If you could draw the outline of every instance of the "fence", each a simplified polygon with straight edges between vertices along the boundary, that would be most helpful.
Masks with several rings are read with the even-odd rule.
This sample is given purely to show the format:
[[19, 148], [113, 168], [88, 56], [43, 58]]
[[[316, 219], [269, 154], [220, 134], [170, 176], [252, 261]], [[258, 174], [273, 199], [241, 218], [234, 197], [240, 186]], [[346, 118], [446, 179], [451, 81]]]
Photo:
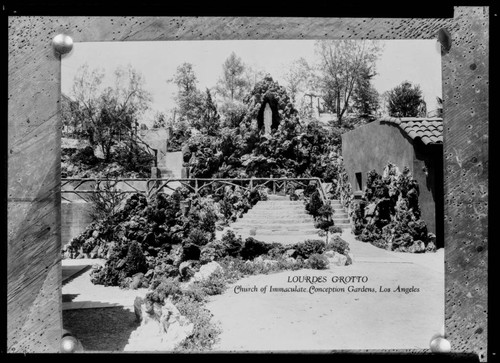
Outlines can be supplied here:
[[144, 194], [149, 198], [153, 197], [156, 193], [167, 190], [173, 191], [180, 186], [182, 186], [193, 192], [198, 194], [205, 190], [214, 193], [227, 186], [237, 187], [247, 190], [251, 190], [257, 187], [267, 187], [274, 193], [287, 193], [292, 189], [298, 189], [305, 188], [309, 185], [315, 185], [324, 203], [328, 200], [326, 193], [319, 178], [245, 178], [231, 179], [219, 178], [215, 179], [205, 178], [170, 179], [153, 178], [97, 179], [69, 178], [67, 179], [61, 179], [61, 198], [66, 201], [74, 201], [74, 196], [87, 202], [89, 194], [105, 191], [109, 193], [129, 194], [140, 193]]

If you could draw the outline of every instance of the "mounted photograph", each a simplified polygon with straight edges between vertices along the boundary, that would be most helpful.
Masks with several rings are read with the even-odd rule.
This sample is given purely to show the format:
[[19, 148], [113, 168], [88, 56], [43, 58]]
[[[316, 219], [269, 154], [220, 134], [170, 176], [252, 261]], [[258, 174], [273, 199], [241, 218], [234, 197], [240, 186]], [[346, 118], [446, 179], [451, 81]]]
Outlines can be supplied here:
[[437, 40], [326, 40], [229, 40], [74, 42], [73, 51], [61, 58], [61, 228], [63, 347], [73, 352], [305, 352], [377, 350], [426, 351], [435, 336], [445, 336], [443, 114], [441, 46]]

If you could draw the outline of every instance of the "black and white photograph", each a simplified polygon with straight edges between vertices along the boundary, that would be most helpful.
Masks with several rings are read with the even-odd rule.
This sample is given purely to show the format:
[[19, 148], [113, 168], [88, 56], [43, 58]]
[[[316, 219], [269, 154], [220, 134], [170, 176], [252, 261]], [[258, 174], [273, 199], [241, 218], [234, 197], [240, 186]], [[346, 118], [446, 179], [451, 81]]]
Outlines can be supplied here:
[[78, 339], [82, 349], [92, 351], [287, 351], [428, 348], [430, 338], [444, 329], [444, 283], [441, 56], [437, 40], [223, 40], [211, 41], [77, 43], [61, 65], [62, 132], [61, 153], [61, 208], [63, 325]]
[[331, 360], [348, 358], [445, 361], [485, 362], [496, 355], [490, 321], [495, 313], [488, 284], [494, 245], [489, 243], [489, 55], [489, 29], [496, 12], [489, 7], [455, 6], [444, 9], [415, 6], [414, 13], [391, 6], [389, 15], [368, 14], [380, 5], [355, 10], [355, 4], [304, 5], [299, 16], [272, 13], [243, 15], [228, 8], [218, 15], [209, 3], [210, 13], [167, 15], [157, 6], [119, 7], [110, 12], [99, 2], [57, 8], [49, 1], [42, 6], [5, 4], [8, 37], [7, 116], [5, 131], [6, 235], [6, 347], [1, 351], [22, 357], [36, 353], [154, 355], [167, 358], [235, 355], [276, 358], [291, 354]]

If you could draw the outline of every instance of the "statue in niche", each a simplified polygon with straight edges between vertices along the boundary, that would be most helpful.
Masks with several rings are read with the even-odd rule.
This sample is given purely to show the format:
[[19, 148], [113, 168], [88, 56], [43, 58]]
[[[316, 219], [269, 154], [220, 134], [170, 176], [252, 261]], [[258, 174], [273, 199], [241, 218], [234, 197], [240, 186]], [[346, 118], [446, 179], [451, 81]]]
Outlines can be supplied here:
[[267, 102], [264, 111], [264, 134], [267, 135], [271, 134], [272, 118], [273, 114], [270, 106]]

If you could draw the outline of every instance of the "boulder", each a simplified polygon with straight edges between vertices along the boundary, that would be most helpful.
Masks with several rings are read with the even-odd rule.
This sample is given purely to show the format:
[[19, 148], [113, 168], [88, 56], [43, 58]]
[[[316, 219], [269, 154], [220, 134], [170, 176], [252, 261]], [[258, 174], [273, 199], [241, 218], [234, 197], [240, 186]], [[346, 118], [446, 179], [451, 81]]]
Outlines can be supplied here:
[[425, 252], [434, 252], [436, 251], [436, 247], [434, 243], [433, 242], [429, 242], [426, 247]]
[[189, 277], [193, 276], [194, 272], [192, 268], [193, 262], [191, 261], [183, 261], [179, 266], [179, 273], [181, 277]]
[[98, 257], [99, 246], [95, 246], [89, 254], [89, 257], [92, 259], [94, 259]]
[[331, 250], [324, 252], [324, 255], [329, 258], [333, 258], [335, 256], [335, 252]]
[[204, 281], [208, 279], [213, 275], [220, 272], [224, 272], [220, 264], [214, 261], [213, 261], [201, 266], [201, 267], [199, 271], [194, 274], [193, 280], [196, 281]]
[[335, 252], [335, 254], [333, 258], [332, 259], [331, 263], [336, 266], [345, 266], [347, 261], [347, 257], [344, 255]]
[[193, 333], [194, 325], [186, 317], [182, 315], [168, 297], [162, 305], [156, 303], [152, 304], [137, 297], [134, 303], [134, 309], [136, 317], [141, 324], [135, 331], [131, 333], [128, 343], [124, 348], [124, 351], [171, 351]]
[[290, 249], [286, 250], [283, 254], [283, 256], [285, 259], [290, 257], [295, 258], [297, 254], [297, 251], [294, 249]]
[[166, 334], [164, 340], [168, 342], [173, 347], [177, 346], [180, 343], [186, 338], [192, 334], [194, 328], [194, 324], [189, 321], [186, 317], [181, 315], [179, 311], [171, 301], [167, 299], [161, 310], [160, 323], [163, 329]]
[[136, 322], [140, 322], [139, 323], [142, 321], [142, 311], [141, 307], [143, 303], [144, 305], [144, 301], [141, 297], [137, 296], [134, 301], [134, 311], [136, 318]]
[[144, 274], [142, 273], [137, 273], [132, 276], [132, 280], [129, 285], [129, 288], [134, 290], [140, 288], [142, 284], [144, 276]]
[[99, 232], [96, 230], [95, 229], [92, 233], [92, 237], [94, 238], [98, 238], [99, 236]]
[[274, 266], [278, 264], [278, 261], [270, 259], [265, 259], [267, 260], [263, 260], [264, 265], [267, 266]]
[[154, 269], [149, 269], [144, 276], [145, 278], [149, 280], [150, 279], [154, 276], [154, 271], [155, 273]]
[[126, 261], [125, 259], [121, 259], [116, 265], [116, 269], [120, 269], [124, 267]]
[[424, 242], [419, 240], [416, 240], [413, 245], [415, 249], [415, 253], [420, 253], [425, 252], [426, 247]]
[[375, 211], [377, 204], [375, 203], [370, 203], [365, 207], [365, 211], [364, 216], [366, 218], [374, 216]]

